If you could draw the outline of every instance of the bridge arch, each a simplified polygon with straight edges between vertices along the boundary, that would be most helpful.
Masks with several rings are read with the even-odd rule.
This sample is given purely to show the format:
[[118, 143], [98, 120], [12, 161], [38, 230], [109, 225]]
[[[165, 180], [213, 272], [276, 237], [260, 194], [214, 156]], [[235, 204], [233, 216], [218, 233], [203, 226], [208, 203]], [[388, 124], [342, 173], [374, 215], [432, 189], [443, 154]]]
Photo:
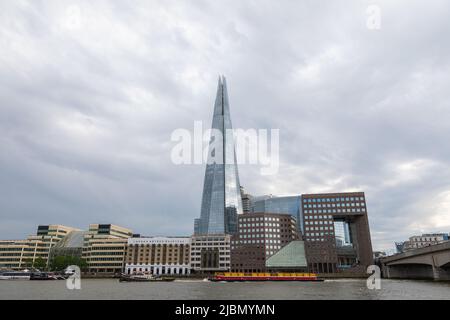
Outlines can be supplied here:
[[388, 278], [421, 279], [434, 279], [433, 268], [432, 264], [422, 263], [397, 263], [395, 264], [391, 264], [387, 266]]

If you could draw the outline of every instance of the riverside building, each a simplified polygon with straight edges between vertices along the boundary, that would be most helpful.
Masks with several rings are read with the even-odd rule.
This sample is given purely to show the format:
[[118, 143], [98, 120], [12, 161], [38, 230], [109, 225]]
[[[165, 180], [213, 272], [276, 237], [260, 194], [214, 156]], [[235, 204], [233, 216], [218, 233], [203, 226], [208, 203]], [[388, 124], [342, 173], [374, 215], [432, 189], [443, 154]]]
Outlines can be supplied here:
[[253, 201], [252, 206], [252, 212], [260, 212], [273, 213], [290, 214], [296, 219], [299, 232], [303, 232], [303, 224], [302, 226], [303, 219], [301, 207], [301, 196], [277, 196], [269, 195], [267, 196], [262, 196], [258, 199]]
[[122, 227], [110, 224], [91, 224], [89, 227], [89, 231], [84, 234], [82, 257], [86, 260], [88, 267], [88, 273], [103, 275], [122, 273], [124, 266], [124, 262], [128, 239], [133, 235], [132, 230]]
[[62, 225], [39, 225], [37, 229], [36, 235], [31, 235], [23, 240], [0, 240], [0, 269], [7, 269], [18, 270], [33, 267], [37, 260], [38, 259], [42, 259], [47, 266], [50, 250], [62, 239], [68, 234], [73, 231], [80, 231], [78, 229]]
[[356, 272], [364, 272], [368, 265], [373, 265], [373, 257], [365, 196], [363, 192], [346, 193], [308, 194], [302, 195], [302, 210], [304, 230], [304, 237], [309, 270], [318, 273], [327, 273], [343, 271]]
[[402, 252], [425, 247], [442, 243], [448, 241], [449, 241], [449, 234], [445, 233], [426, 233], [428, 234], [424, 234], [410, 237], [409, 240], [402, 243]]
[[231, 270], [235, 272], [264, 272], [266, 269], [266, 260], [278, 252], [278, 251], [291, 242], [299, 239], [299, 235], [295, 218], [289, 214], [267, 213], [249, 213], [238, 216], [238, 231], [237, 235], [233, 237], [231, 245]]
[[191, 270], [195, 273], [225, 272], [230, 270], [231, 262], [231, 235], [222, 234], [224, 235], [195, 235], [192, 237], [191, 250]]
[[191, 237], [139, 237], [137, 238], [129, 238], [127, 242], [127, 247], [125, 261], [125, 273], [129, 274], [142, 273], [146, 273], [156, 275], [186, 275], [190, 274], [190, 259]]

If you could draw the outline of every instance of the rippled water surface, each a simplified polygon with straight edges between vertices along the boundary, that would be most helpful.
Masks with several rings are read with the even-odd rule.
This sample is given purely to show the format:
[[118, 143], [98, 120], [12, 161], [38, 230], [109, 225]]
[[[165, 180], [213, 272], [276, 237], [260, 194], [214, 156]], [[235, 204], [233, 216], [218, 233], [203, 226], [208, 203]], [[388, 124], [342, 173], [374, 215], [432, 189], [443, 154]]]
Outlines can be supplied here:
[[81, 290], [68, 290], [64, 281], [14, 281], [4, 280], [0, 281], [0, 299], [283, 299], [374, 299], [450, 299], [450, 282], [441, 282], [402, 280], [382, 280], [381, 290], [368, 290], [365, 280], [328, 280], [324, 282], [268, 282], [224, 283], [206, 282], [198, 280], [182, 280], [173, 282], [157, 283], [152, 282], [138, 283], [121, 283], [116, 279], [82, 279]]

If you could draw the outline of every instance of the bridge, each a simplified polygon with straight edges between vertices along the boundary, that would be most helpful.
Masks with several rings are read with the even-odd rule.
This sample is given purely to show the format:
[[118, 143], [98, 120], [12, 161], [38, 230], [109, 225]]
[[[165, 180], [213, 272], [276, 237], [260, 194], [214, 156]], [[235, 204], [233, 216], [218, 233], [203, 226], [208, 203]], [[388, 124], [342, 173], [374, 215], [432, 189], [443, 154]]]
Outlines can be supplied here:
[[387, 257], [380, 259], [382, 273], [385, 278], [421, 279], [450, 280], [450, 241], [448, 241], [443, 243], [413, 250]]

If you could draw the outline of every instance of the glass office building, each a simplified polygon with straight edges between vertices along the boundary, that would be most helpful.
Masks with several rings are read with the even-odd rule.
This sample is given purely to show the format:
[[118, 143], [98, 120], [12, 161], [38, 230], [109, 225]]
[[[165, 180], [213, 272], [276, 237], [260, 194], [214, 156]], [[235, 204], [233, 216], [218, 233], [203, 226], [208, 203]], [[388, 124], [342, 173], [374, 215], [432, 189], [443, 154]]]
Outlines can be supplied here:
[[195, 234], [215, 234], [236, 233], [237, 214], [242, 214], [242, 201], [240, 191], [240, 186], [236, 159], [234, 139], [232, 132], [232, 126], [229, 108], [229, 102], [225, 77], [221, 76], [219, 80], [214, 109], [211, 138], [209, 146], [208, 161], [205, 174], [200, 218], [195, 223]]
[[352, 246], [350, 231], [350, 226], [348, 222], [344, 220], [335, 220], [334, 223], [334, 229], [337, 248], [338, 247]]
[[252, 207], [252, 212], [276, 213], [283, 214], [289, 214], [295, 218], [297, 222], [298, 228], [303, 234], [303, 216], [301, 206], [301, 196], [291, 196], [275, 197], [262, 197], [262, 199], [254, 201]]

